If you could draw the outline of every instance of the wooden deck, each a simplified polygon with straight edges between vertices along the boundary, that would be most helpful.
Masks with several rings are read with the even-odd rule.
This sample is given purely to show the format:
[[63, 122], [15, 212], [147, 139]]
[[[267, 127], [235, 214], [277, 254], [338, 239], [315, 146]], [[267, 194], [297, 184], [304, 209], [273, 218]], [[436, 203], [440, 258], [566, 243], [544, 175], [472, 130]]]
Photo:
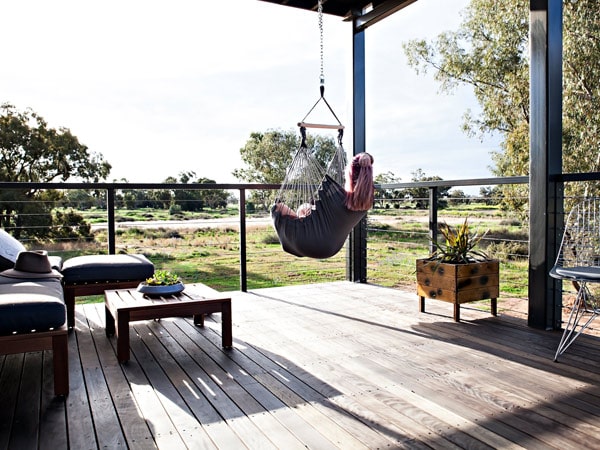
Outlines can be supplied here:
[[340, 282], [326, 284], [257, 290], [248, 294], [232, 293], [234, 350], [222, 350], [218, 313], [211, 316], [203, 329], [195, 327], [190, 318], [137, 322], [131, 325], [131, 361], [122, 365], [117, 362], [114, 338], [105, 337], [103, 304], [76, 307], [76, 331], [70, 334], [70, 395], [64, 400], [52, 396], [51, 356], [40, 352], [0, 357], [0, 448], [20, 449], [155, 448], [285, 449], [426, 448], [486, 448], [565, 449], [600, 448], [600, 337], [583, 335], [557, 364], [551, 360], [561, 334], [528, 328], [522, 319], [501, 313], [496, 319], [470, 305], [462, 307], [462, 323], [452, 322], [452, 304], [428, 300], [426, 313], [419, 313], [417, 294], [369, 285]]

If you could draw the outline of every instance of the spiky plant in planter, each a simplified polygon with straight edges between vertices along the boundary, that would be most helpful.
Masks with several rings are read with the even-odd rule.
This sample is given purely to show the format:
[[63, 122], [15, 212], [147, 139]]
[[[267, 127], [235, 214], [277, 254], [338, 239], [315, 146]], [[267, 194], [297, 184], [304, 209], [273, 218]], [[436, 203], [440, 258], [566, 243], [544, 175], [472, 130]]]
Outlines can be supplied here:
[[434, 252], [429, 259], [441, 262], [458, 264], [465, 263], [463, 264], [487, 260], [490, 258], [482, 251], [474, 249], [488, 232], [481, 234], [476, 232], [472, 233], [468, 224], [468, 218], [461, 225], [456, 227], [443, 223], [439, 224], [439, 230], [444, 238], [442, 242], [432, 242], [435, 248]]
[[483, 252], [475, 248], [486, 234], [472, 233], [469, 227], [467, 218], [462, 225], [455, 227], [442, 223], [439, 229], [443, 237], [439, 242], [433, 242], [435, 250], [429, 258], [417, 259], [416, 263], [417, 273], [417, 292], [420, 299], [420, 311], [425, 312], [425, 298], [430, 298], [454, 303], [454, 321], [460, 321], [460, 304], [485, 299], [491, 299], [491, 311], [493, 315], [497, 315], [497, 298], [499, 294], [499, 261], [490, 258]]

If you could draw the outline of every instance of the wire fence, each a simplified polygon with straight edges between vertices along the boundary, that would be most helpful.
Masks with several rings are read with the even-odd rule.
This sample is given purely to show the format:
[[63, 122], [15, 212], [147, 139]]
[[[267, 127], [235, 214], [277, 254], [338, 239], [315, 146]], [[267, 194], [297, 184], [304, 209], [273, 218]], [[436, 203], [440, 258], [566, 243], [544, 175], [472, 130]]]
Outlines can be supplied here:
[[[282, 251], [267, 211], [245, 211], [243, 245], [240, 232], [241, 222], [234, 190], [227, 191], [229, 202], [216, 208], [207, 206], [205, 198], [197, 200], [187, 198], [160, 202], [160, 188], [150, 195], [152, 201], [134, 194], [131, 188], [128, 202], [117, 201], [113, 212], [115, 225], [115, 252], [120, 253], [143, 253], [153, 261], [157, 268], [175, 272], [186, 282], [203, 282], [219, 290], [239, 290], [241, 258], [245, 258], [247, 289], [297, 284], [312, 284], [346, 279], [347, 253], [343, 250], [331, 258], [320, 260], [294, 257]], [[429, 236], [429, 212], [426, 197], [392, 198], [393, 190], [378, 189], [375, 205], [367, 218], [367, 281], [375, 284], [411, 290], [415, 287], [415, 259], [428, 256]], [[60, 201], [31, 201], [20, 207], [18, 217], [3, 217], [3, 224], [15, 224], [4, 228], [19, 238], [29, 250], [43, 248], [64, 259], [81, 254], [107, 253], [109, 216], [111, 212], [103, 195], [74, 195], [62, 195]], [[501, 261], [501, 295], [525, 298], [527, 294], [528, 222], [499, 208], [494, 198], [470, 196], [447, 201], [439, 213], [438, 221], [457, 223], [467, 218], [480, 233], [489, 230], [482, 243], [486, 251]], [[49, 220], [50, 216], [59, 216], [60, 220]]]

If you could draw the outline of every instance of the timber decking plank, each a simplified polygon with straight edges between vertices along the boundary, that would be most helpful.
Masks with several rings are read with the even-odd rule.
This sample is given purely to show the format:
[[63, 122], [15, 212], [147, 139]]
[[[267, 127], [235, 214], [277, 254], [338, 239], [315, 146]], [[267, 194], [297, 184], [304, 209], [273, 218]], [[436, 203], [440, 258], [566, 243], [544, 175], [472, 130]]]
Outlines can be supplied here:
[[[269, 372], [276, 370], [281, 373], [281, 377], [277, 378], [292, 379], [297, 377], [282, 368], [287, 364], [282, 361], [280, 357], [276, 356], [277, 363], [271, 360], [260, 352], [252, 349], [250, 346], [244, 345], [244, 352], [249, 354], [249, 358], [253, 361], [263, 365], [263, 368], [257, 376], [260, 377], [264, 377], [263, 373]], [[307, 389], [300, 383], [296, 383], [291, 385], [290, 389], [296, 388], [299, 395], [305, 397], [302, 401], [306, 400], [311, 402], [311, 406], [315, 407], [325, 400], [323, 397], [316, 396], [312, 389]], [[284, 391], [283, 394], [279, 392], [279, 397], [286, 400], [289, 404], [295, 404], [292, 397], [289, 392]], [[362, 422], [355, 421], [353, 425], [358, 426], [362, 425], [366, 427]], [[378, 435], [378, 441], [382, 441], [382, 436]], [[415, 441], [411, 441], [411, 445], [415, 446]], [[372, 440], [369, 445], [375, 445]], [[288, 330], [284, 323], [284, 329]], [[295, 401], [299, 404], [302, 404], [302, 402]], [[303, 341], [307, 341], [304, 338]], [[329, 389], [331, 395], [331, 389]], [[342, 445], [341, 448], [345, 448]]]
[[[238, 382], [239, 377], [222, 369], [204, 350], [206, 345], [212, 346], [212, 342], [206, 341], [199, 343], [194, 343], [189, 335], [179, 327], [182, 320], [165, 323], [172, 335], [176, 337], [178, 342], [186, 343], [185, 347], [189, 357], [185, 365], [195, 365], [201, 367], [215, 379], [220, 381], [217, 385], [212, 385], [213, 399], [218, 396], [221, 391], [231, 402], [235, 396], [235, 403], [239, 413], [225, 418], [231, 421], [243, 414], [248, 415], [252, 421], [258, 420], [262, 423], [270, 423], [268, 429], [277, 430], [277, 434], [273, 436], [265, 434], [265, 438], [274, 444], [278, 443], [286, 448], [300, 448], [301, 444], [287, 429], [279, 424], [273, 416], [264, 414], [266, 411], [260, 403], [260, 397], [253, 398]], [[195, 337], [201, 338], [203, 331], [194, 326], [191, 330], [196, 333]], [[224, 351], [220, 347], [213, 349], [216, 353]], [[227, 350], [226, 354], [231, 356], [232, 350]], [[256, 422], [256, 426], [261, 429], [258, 422]], [[246, 443], [246, 438], [242, 437]]]
[[39, 421], [42, 367], [42, 351], [25, 353], [21, 381], [18, 392], [18, 399], [14, 413], [13, 424], [13, 428], [9, 444], [9, 448], [14, 449], [23, 449], [36, 448], [38, 443], [39, 431], [38, 425]]
[[[255, 398], [248, 393], [237, 381], [237, 377], [226, 371], [211, 359], [202, 356], [201, 362], [196, 360], [203, 347], [201, 343], [194, 343], [177, 326], [182, 320], [175, 321], [161, 321], [161, 325], [177, 340], [169, 340], [163, 343], [169, 346], [170, 351], [177, 354], [179, 360], [182, 360], [187, 373], [193, 373], [201, 368], [219, 383], [211, 389], [215, 395], [221, 395], [217, 388], [240, 408], [240, 416], [246, 415], [254, 425], [250, 428], [248, 424], [239, 423], [239, 418], [233, 417], [227, 420], [235, 420], [235, 429], [245, 443], [251, 447], [258, 446], [266, 448], [273, 446], [281, 449], [282, 444], [286, 448], [300, 448], [300, 442], [293, 440], [291, 434], [285, 435], [284, 428], [277, 425], [276, 421], [270, 418], [266, 411]], [[181, 347], [172, 345], [176, 342], [181, 342], [186, 349], [198, 345], [198, 350], [188, 354]], [[268, 429], [273, 433], [278, 432], [274, 436], [264, 431]], [[230, 355], [231, 350], [225, 352]], [[193, 328], [199, 332], [198, 327]]]
[[[165, 329], [157, 322], [139, 322], [136, 326], [144, 342], [155, 358], [165, 375], [164, 384], [152, 381], [154, 386], [165, 389], [170, 386], [169, 391], [161, 394], [168, 395], [171, 401], [179, 406], [180, 411], [186, 411], [187, 418], [173, 418], [174, 423], [188, 423], [188, 428], [192, 428], [200, 433], [190, 440], [194, 446], [203, 446], [212, 442], [205, 428], [201, 426], [201, 422], [195, 413], [208, 406], [206, 400], [199, 397], [197, 393], [190, 389], [194, 384], [193, 380], [197, 377], [197, 373], [188, 373], [184, 371], [174, 358], [181, 360], [185, 358], [185, 354], [177, 354], [174, 348], [168, 348], [163, 345], [164, 341], [174, 341], [169, 335], [164, 333]], [[216, 411], [211, 415], [214, 423], [221, 419]], [[201, 417], [206, 417], [206, 413], [201, 413]], [[161, 318], [161, 322], [170, 320]], [[177, 411], [171, 411], [171, 414], [177, 414]], [[193, 444], [195, 438], [199, 442]], [[252, 431], [258, 432], [260, 430], [256, 429]], [[229, 436], [230, 441], [234, 438]], [[174, 350], [174, 355], [170, 350]]]
[[152, 434], [145, 420], [139, 413], [139, 407], [135, 400], [129, 384], [117, 359], [115, 350], [104, 331], [104, 306], [100, 304], [95, 308], [86, 308], [86, 317], [102, 369], [108, 386], [115, 410], [120, 422], [122, 431], [129, 447], [133, 449], [145, 449], [156, 448]]
[[97, 444], [89, 401], [79, 355], [78, 337], [88, 325], [80, 312], [76, 308], [75, 315], [75, 326], [69, 334], [68, 341], [69, 363], [69, 395], [66, 400], [66, 413], [67, 419], [69, 444], [72, 449], [82, 448], [94, 448]]
[[46, 350], [43, 354], [42, 393], [41, 403], [39, 448], [53, 450], [57, 449], [68, 448], [68, 429], [66, 421], [66, 401], [64, 396], [54, 396], [54, 383], [53, 352]]
[[[552, 445], [563, 438], [555, 433], [548, 437], [545, 437], [552, 428], [545, 427], [539, 424], [544, 421], [540, 416], [532, 412], [516, 409], [504, 398], [493, 398], [487, 390], [483, 397], [480, 393], [473, 397], [470, 387], [458, 382], [438, 382], [442, 379], [438, 379], [433, 382], [418, 380], [413, 383], [407, 382], [411, 389], [425, 397], [434, 398], [442, 405], [448, 403], [461, 414], [469, 414], [471, 420], [485, 423], [485, 417], [495, 417], [494, 426], [499, 422], [504, 422], [515, 430], [518, 434], [511, 433], [503, 437], [509, 440], [521, 444], [524, 438], [528, 443], [523, 447], [529, 447], [540, 438], [547, 445]], [[529, 434], [532, 439], [528, 440], [523, 434], [521, 430], [526, 430], [525, 435]], [[478, 411], [474, 416], [473, 411]], [[462, 404], [463, 408], [457, 408]], [[369, 360], [369, 364], [374, 363]], [[361, 363], [357, 367], [362, 367]]]
[[[389, 427], [392, 422], [395, 428], [389, 431], [388, 435], [398, 439], [398, 436], [405, 436], [415, 440], [418, 435], [426, 435], [430, 432], [422, 426], [421, 420], [416, 420], [412, 417], [407, 416], [401, 421], [395, 421], [390, 418], [393, 416], [398, 418], [396, 409], [392, 408], [379, 399], [380, 403], [376, 407], [381, 415], [384, 411], [388, 411], [384, 421], [379, 423], [378, 427], [384, 429]], [[366, 400], [362, 397], [378, 397], [379, 390], [369, 380], [370, 376], [357, 377], [351, 372], [350, 374], [346, 373], [343, 377], [335, 378], [330, 381], [345, 389], [338, 393], [357, 399], [357, 402], [362, 403], [366, 401], [373, 402], [373, 399]], [[325, 378], [328, 374], [337, 372], [335, 366], [327, 366], [323, 363], [317, 368], [311, 367], [311, 372], [318, 374], [322, 374]], [[438, 448], [452, 448], [452, 444], [449, 441], [445, 440], [435, 446]], [[345, 365], [353, 359], [350, 357], [345, 357], [342, 362]], [[362, 408], [366, 410], [374, 407], [373, 403], [369, 403], [369, 406]]]
[[[231, 358], [220, 358], [220, 351], [217, 341], [219, 336], [215, 333], [202, 333], [202, 337], [207, 338], [207, 344], [200, 346], [203, 350], [212, 356], [215, 361], [223, 365], [227, 365], [228, 373], [237, 372], [241, 369], [245, 373], [251, 375], [255, 381], [260, 381], [267, 388], [273, 385], [265, 384], [263, 377], [269, 377], [268, 372], [282, 368], [273, 364], [270, 368], [261, 368], [256, 364], [251, 367], [245, 368], [236, 367], [232, 366], [233, 362]], [[291, 400], [296, 412], [301, 412], [301, 416], [308, 420], [317, 431], [320, 428], [327, 428], [329, 434], [333, 436], [331, 439], [335, 441], [339, 438], [344, 442], [345, 448], [364, 448], [364, 444], [360, 443], [345, 432], [340, 437], [339, 432], [339, 424], [333, 421], [326, 415], [321, 415], [314, 417], [316, 412], [313, 407], [303, 410], [298, 408], [305, 401], [296, 399]], [[187, 322], [187, 327], [191, 335], [196, 332]], [[281, 382], [279, 378], [274, 385], [278, 385]], [[314, 441], [316, 436], [313, 432], [312, 440]], [[314, 397], [315, 400], [320, 400], [322, 397]], [[289, 398], [292, 391], [286, 393]], [[282, 396], [277, 396], [283, 401], [286, 406]], [[186, 324], [180, 322], [184, 327]], [[326, 443], [322, 443], [321, 445], [326, 445]], [[236, 350], [236, 357], [238, 353]], [[296, 424], [295, 428], [298, 428]], [[334, 436], [338, 435], [338, 438]]]
[[[508, 410], [520, 408], [534, 409], [541, 415], [560, 422], [569, 423], [574, 419], [583, 423], [588, 422], [588, 426], [579, 427], [580, 431], [586, 429], [598, 437], [598, 419], [588, 419], [582, 416], [583, 411], [565, 407], [559, 402], [554, 401], [552, 392], [545, 390], [541, 393], [534, 381], [540, 376], [534, 373], [519, 384], [514, 383], [509, 374], [513, 371], [523, 370], [518, 367], [508, 368], [504, 367], [502, 373], [486, 372], [487, 368], [482, 366], [476, 377], [469, 375], [469, 367], [465, 366], [462, 373], [455, 374], [455, 380], [466, 385], [478, 404], [483, 397], [495, 398], [494, 403], [501, 404]], [[393, 368], [393, 362], [390, 358], [387, 363], [389, 368]], [[528, 389], [523, 386], [530, 379], [531, 383]], [[485, 386], [485, 391], [476, 389], [477, 386]], [[505, 366], [511, 364], [506, 361]], [[560, 400], [557, 395], [556, 399]]]
[[188, 375], [188, 387], [191, 391], [192, 397], [188, 402], [195, 415], [203, 426], [207, 434], [212, 440], [218, 448], [240, 448], [244, 444], [237, 435], [223, 419], [222, 413], [216, 409], [222, 404], [221, 396], [219, 396], [219, 401], [213, 405], [214, 396], [212, 394], [219, 391], [218, 384], [210, 376], [203, 372], [201, 368], [190, 366], [190, 359], [187, 357], [179, 362]]
[[[436, 388], [445, 384], [448, 391], [460, 391], [461, 401], [466, 402], [472, 395], [477, 395], [477, 404], [480, 404], [481, 399], [487, 398], [491, 400], [490, 392], [477, 393], [472, 391], [473, 387], [467, 384], [462, 383], [459, 378], [460, 377], [462, 368], [458, 367], [454, 361], [454, 369], [452, 372], [436, 371], [439, 367], [428, 367], [428, 376], [424, 383], [428, 380], [433, 381], [432, 387]], [[505, 398], [499, 397], [491, 403], [507, 409], [511, 408], [510, 404]], [[392, 358], [390, 358], [388, 368], [391, 374], [395, 365]], [[486, 387], [487, 385], [484, 380], [477, 385]], [[444, 369], [445, 365], [440, 363], [440, 368]], [[382, 363], [382, 360], [378, 360], [377, 363]], [[412, 357], [419, 358], [416, 354]], [[452, 380], [452, 383], [448, 383], [448, 380]], [[429, 349], [430, 352], [436, 350]]]
[[[581, 409], [576, 406], [579, 402], [564, 401], [564, 387], [569, 387], [577, 392], [585, 392], [589, 395], [597, 397], [600, 392], [599, 386], [582, 381], [571, 379], [561, 374], [554, 373], [556, 364], [550, 360], [542, 360], [541, 366], [538, 359], [537, 367], [531, 368], [531, 377], [517, 377], [510, 375], [518, 372], [520, 376], [525, 366], [514, 361], [505, 361], [502, 368], [502, 376], [498, 376], [491, 366], [481, 366], [477, 378], [473, 383], [477, 382], [484, 385], [489, 383], [492, 387], [504, 389], [499, 395], [505, 398], [509, 396], [515, 397], [517, 402], [522, 403], [521, 407], [537, 405], [544, 401], [548, 406], [544, 408], [545, 416], [561, 422], [569, 423], [570, 418], [589, 423], [590, 427], [585, 428], [594, 436], [600, 436], [596, 427], [600, 422], [597, 409], [591, 408], [594, 417], [586, 418]], [[538, 370], [543, 370], [543, 374], [546, 384], [544, 391], [540, 392], [536, 381], [539, 377]], [[473, 352], [469, 352], [463, 359], [473, 358]], [[590, 405], [584, 405], [584, 409], [590, 414]], [[552, 401], [561, 398], [560, 402]], [[470, 348], [478, 345], [469, 345]]]
[[[353, 435], [355, 440], [352, 444], [348, 437], [344, 437], [345, 448], [354, 445], [358, 447], [366, 445], [375, 445], [382, 437], [374, 432], [366, 425], [353, 416], [330, 401], [329, 397], [340, 395], [339, 391], [303, 370], [299, 370], [300, 374], [295, 370], [293, 376], [301, 380], [322, 396], [315, 398], [311, 397], [312, 406], [331, 418], [338, 426], [345, 429], [345, 433]], [[246, 374], [263, 374], [269, 371], [281, 369], [278, 356], [276, 361], [262, 354], [254, 347], [247, 344], [240, 348], [235, 361], [225, 361], [225, 368], [231, 372], [240, 371]], [[264, 394], [254, 394], [258, 398], [264, 399]], [[209, 338], [213, 341], [213, 345], [217, 345], [216, 338]], [[284, 404], [275, 406], [271, 405], [269, 407], [281, 407]], [[282, 374], [286, 377], [291, 377], [291, 374]]]
[[[92, 322], [88, 327], [76, 330], [79, 350], [79, 357], [88, 399], [88, 406], [90, 410], [98, 446], [112, 448], [125, 445], [125, 440], [118, 417], [113, 405], [109, 390], [96, 349], [92, 333], [96, 326]], [[86, 318], [81, 316], [80, 320], [87, 324]]]
[[[330, 408], [325, 408], [321, 406], [327, 399], [310, 385], [304, 382], [283, 368], [281, 361], [275, 361], [249, 345], [244, 345], [235, 355], [243, 356], [250, 351], [251, 356], [243, 358], [225, 359], [219, 361], [230, 373], [241, 372], [252, 375], [253, 380], [259, 381], [283, 402], [289, 406], [293, 406], [305, 419], [310, 421], [316, 429], [326, 429], [329, 438], [342, 448], [365, 448], [366, 443], [360, 440], [352, 433], [342, 427], [343, 416]], [[201, 346], [217, 360], [219, 354], [218, 335], [214, 333], [203, 333], [210, 346]], [[275, 383], [271, 380], [267, 383], [265, 379], [275, 373], [279, 374], [274, 378]], [[356, 422], [351, 425], [360, 430], [364, 430]], [[284, 386], [283, 390], [279, 385], [281, 382]], [[187, 323], [188, 329], [194, 332]], [[275, 359], [281, 359], [277, 355]], [[271, 387], [276, 386], [275, 391]], [[373, 445], [372, 440], [368, 444]]]
[[[282, 329], [287, 330], [288, 330], [288, 327], [284, 326], [283, 325]], [[293, 332], [291, 333], [293, 334], [297, 334], [299, 333]], [[366, 350], [369, 351], [371, 350]], [[361, 336], [363, 336], [362, 334]], [[384, 346], [385, 348], [385, 345]]]
[[122, 365], [125, 374], [130, 384], [141, 414], [149, 426], [156, 444], [158, 448], [185, 448], [185, 444], [170, 416], [171, 403], [177, 400], [171, 397], [171, 388], [164, 383], [164, 376], [154, 357], [149, 351], [134, 327], [130, 327], [130, 345], [131, 359]]
[[[226, 388], [227, 394], [233, 398], [240, 409], [252, 419], [268, 438], [279, 448], [306, 448], [283, 423], [280, 424], [281, 414], [272, 414], [270, 410], [285, 407], [284, 403], [269, 404], [266, 410], [263, 406], [266, 392], [264, 388], [256, 390], [259, 385], [254, 378], [250, 382], [248, 376], [236, 370], [228, 371], [226, 367], [222, 367], [223, 363], [227, 363], [230, 357], [234, 357], [239, 353], [230, 351], [226, 351], [227, 358], [218, 358], [223, 350], [218, 343], [207, 341], [193, 343], [192, 338], [199, 338], [212, 332], [204, 333], [210, 326], [200, 329], [188, 323], [182, 326], [182, 321], [177, 321], [176, 324], [169, 324], [170, 329], [177, 334], [177, 339], [183, 341], [188, 340], [191, 345], [197, 346], [193, 352], [193, 356], [203, 368], [210, 372], [225, 372], [219, 377], [220, 385]], [[207, 345], [212, 356], [217, 355], [219, 366], [206, 352]], [[188, 329], [189, 335], [180, 328]], [[214, 321], [215, 315], [210, 317]], [[207, 321], [205, 325], [211, 323]]]
[[[572, 380], [562, 375], [552, 373], [556, 364], [552, 362], [547, 363], [543, 375], [547, 384], [543, 392], [538, 389], [537, 380], [539, 376], [536, 369], [531, 369], [531, 376], [518, 379], [510, 374], [518, 372], [522, 374], [523, 366], [511, 361], [505, 361], [502, 368], [502, 375], [498, 377], [498, 370], [488, 366], [481, 366], [476, 379], [471, 380], [472, 384], [478, 383], [483, 385], [490, 384], [489, 389], [502, 389], [497, 395], [506, 398], [513, 397], [515, 402], [521, 403], [521, 407], [535, 406], [539, 413], [541, 411], [540, 403], [545, 402], [544, 415], [556, 421], [568, 423], [572, 419], [588, 423], [591, 427], [586, 427], [592, 435], [600, 436], [597, 427], [600, 423], [600, 416], [586, 418], [581, 409], [564, 402], [564, 388], [570, 386], [575, 392], [587, 392], [587, 395], [594, 395], [592, 391], [598, 392], [600, 387], [579, 381]], [[465, 358], [473, 357], [471, 351]]]
[[[190, 317], [141, 322], [132, 326], [134, 358], [124, 365], [117, 363], [113, 340], [104, 335], [104, 304], [77, 305], [77, 327], [69, 336], [70, 394], [66, 402], [66, 424], [61, 424], [61, 405], [48, 393], [52, 384], [49, 352], [0, 356], [0, 449], [25, 441], [38, 448], [64, 447], [62, 432], [69, 436], [70, 448], [101, 448], [106, 441], [98, 408], [107, 408], [106, 416], [114, 415], [125, 448], [169, 448], [178, 444], [196, 448], [347, 448], [439, 448], [566, 449], [600, 447], [600, 340], [595, 336], [582, 336], [557, 364], [551, 361], [560, 333], [529, 329], [525, 320], [502, 316], [492, 318], [475, 303], [461, 307], [462, 322], [452, 322], [452, 305], [432, 301], [426, 313], [419, 313], [417, 296], [392, 289], [355, 283], [337, 282], [318, 285], [265, 289], [249, 293], [232, 293], [234, 349], [226, 352], [221, 346], [220, 313], [207, 316], [204, 329], [194, 326]], [[38, 436], [21, 436], [31, 428], [20, 429], [13, 412], [36, 400], [23, 400], [20, 393], [34, 388], [40, 414], [29, 414], [30, 425], [38, 427]], [[175, 445], [162, 433], [171, 429], [176, 435]]]
[[512, 340], [507, 337], [503, 337], [497, 333], [492, 335], [481, 326], [461, 328], [454, 329], [438, 323], [438, 324], [423, 325], [437, 335], [443, 335], [457, 343], [468, 342], [471, 348], [480, 350], [498, 356], [506, 356], [507, 360], [517, 363], [533, 366], [540, 369], [544, 369], [548, 372], [566, 376], [579, 378], [584, 377], [594, 384], [600, 384], [600, 373], [594, 375], [593, 370], [599, 369], [591, 367], [584, 369], [566, 364], [556, 364], [553, 360], [555, 349], [553, 348], [547, 351], [539, 350], [530, 342], [524, 343], [527, 335], [540, 333], [533, 330], [529, 333], [523, 332], [522, 339], [517, 336]]
[[0, 409], [0, 449], [7, 449], [9, 444], [13, 423], [14, 414], [18, 397], [18, 387], [20, 383], [20, 376], [24, 358], [24, 354], [13, 354], [2, 356], [2, 361], [0, 375], [0, 405], [3, 405]]

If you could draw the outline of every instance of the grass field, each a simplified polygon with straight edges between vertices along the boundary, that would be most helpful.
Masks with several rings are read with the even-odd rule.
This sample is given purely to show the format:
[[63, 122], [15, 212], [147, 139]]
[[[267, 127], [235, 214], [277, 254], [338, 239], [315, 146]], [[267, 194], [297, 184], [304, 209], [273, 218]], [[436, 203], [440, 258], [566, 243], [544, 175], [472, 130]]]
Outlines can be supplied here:
[[[117, 211], [117, 230], [116, 243], [118, 252], [145, 253], [155, 264], [156, 268], [169, 270], [178, 274], [187, 283], [202, 282], [218, 290], [240, 290], [240, 239], [237, 224], [237, 218], [233, 210], [210, 212], [175, 218], [178, 222], [176, 226], [169, 226], [169, 222], [151, 227], [132, 225], [126, 222], [165, 221], [175, 219], [162, 211], [135, 210], [131, 211]], [[426, 211], [404, 210], [373, 210], [368, 219], [367, 276], [369, 282], [390, 287], [414, 289], [415, 277], [415, 259], [428, 256], [428, 217]], [[247, 285], [249, 289], [297, 284], [308, 284], [345, 279], [346, 272], [345, 250], [330, 259], [320, 260], [294, 257], [283, 252], [271, 225], [266, 221], [247, 226]], [[487, 254], [501, 260], [501, 296], [527, 298], [527, 228], [522, 222], [508, 217], [497, 209], [484, 207], [470, 207], [443, 210], [438, 221], [461, 222], [467, 216], [476, 229], [482, 232], [489, 230], [483, 245]], [[106, 252], [106, 229], [99, 228], [94, 231], [94, 242], [55, 245], [49, 250], [65, 258], [78, 254]], [[202, 219], [224, 219], [219, 225], [202, 226]], [[91, 212], [86, 212], [88, 219], [96, 224], [102, 221]], [[185, 221], [193, 219], [194, 223], [187, 226]]]

